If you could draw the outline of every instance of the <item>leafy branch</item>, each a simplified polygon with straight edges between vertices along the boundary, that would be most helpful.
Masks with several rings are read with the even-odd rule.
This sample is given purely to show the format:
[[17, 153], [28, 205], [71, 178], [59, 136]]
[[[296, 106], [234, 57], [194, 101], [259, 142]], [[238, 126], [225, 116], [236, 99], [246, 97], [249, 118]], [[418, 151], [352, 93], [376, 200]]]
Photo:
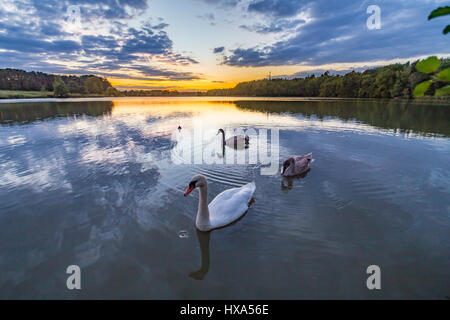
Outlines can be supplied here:
[[[434, 56], [428, 58], [417, 63], [416, 68], [419, 72], [431, 74], [431, 79], [422, 82], [416, 86], [413, 92], [415, 97], [422, 97], [429, 88], [432, 83], [440, 83], [438, 82], [450, 83], [450, 68], [444, 69], [438, 72], [440, 66], [440, 62], [438, 58]], [[444, 7], [440, 7], [432, 11], [428, 17], [428, 21], [437, 17], [448, 15], [450, 14], [450, 6], [446, 6]], [[435, 97], [450, 95], [450, 85], [448, 84], [441, 88], [435, 90]], [[450, 32], [450, 25], [447, 25], [443, 31], [444, 35]]]
[[[414, 92], [414, 96], [418, 97], [422, 97], [428, 89], [433, 82], [436, 83], [441, 82], [450, 83], [450, 68], [444, 69], [438, 72], [440, 65], [440, 60], [435, 56], [433, 56], [428, 58], [417, 63], [416, 68], [419, 72], [431, 74], [431, 79], [422, 82], [415, 87]], [[442, 88], [436, 89], [435, 94], [436, 97], [442, 96], [450, 94], [450, 85], [447, 85]]]
[[[436, 9], [431, 12], [428, 18], [428, 20], [434, 19], [434, 18], [450, 14], [450, 6], [446, 6], [444, 7], [440, 7]], [[447, 34], [449, 31], [450, 33], [450, 25], [447, 25], [443, 31], [444, 34]]]

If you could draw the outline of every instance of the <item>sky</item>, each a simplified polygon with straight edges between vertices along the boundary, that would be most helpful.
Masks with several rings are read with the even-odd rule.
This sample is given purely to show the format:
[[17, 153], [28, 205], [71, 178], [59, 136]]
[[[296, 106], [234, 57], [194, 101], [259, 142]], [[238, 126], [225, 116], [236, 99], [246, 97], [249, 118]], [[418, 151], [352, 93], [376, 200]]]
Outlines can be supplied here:
[[[361, 70], [390, 63], [412, 61], [431, 55], [450, 57], [450, 35], [443, 35], [442, 31], [449, 21], [444, 17], [427, 21], [428, 14], [436, 7], [450, 5], [450, 1], [434, 0], [365, 0], [358, 1], [340, 0], [95, 0], [0, 0], [0, 68], [12, 68], [61, 74], [93, 74], [105, 77], [119, 90], [140, 89], [202, 90], [234, 87], [238, 82], [265, 78], [269, 73], [274, 77], [292, 77], [323, 73], [328, 70], [332, 73], [342, 73], [352, 70]], [[380, 28], [372, 28], [374, 11], [367, 9], [374, 5], [379, 7]]]

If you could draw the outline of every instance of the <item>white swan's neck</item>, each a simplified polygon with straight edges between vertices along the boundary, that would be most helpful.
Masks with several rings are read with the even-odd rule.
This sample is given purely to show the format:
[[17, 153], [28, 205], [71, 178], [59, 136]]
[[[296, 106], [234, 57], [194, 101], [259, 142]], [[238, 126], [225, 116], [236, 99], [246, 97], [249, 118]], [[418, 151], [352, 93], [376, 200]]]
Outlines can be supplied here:
[[196, 220], [197, 228], [198, 226], [201, 231], [204, 227], [205, 228], [210, 226], [209, 211], [208, 206], [207, 185], [204, 186], [199, 188], [199, 200], [197, 216]]

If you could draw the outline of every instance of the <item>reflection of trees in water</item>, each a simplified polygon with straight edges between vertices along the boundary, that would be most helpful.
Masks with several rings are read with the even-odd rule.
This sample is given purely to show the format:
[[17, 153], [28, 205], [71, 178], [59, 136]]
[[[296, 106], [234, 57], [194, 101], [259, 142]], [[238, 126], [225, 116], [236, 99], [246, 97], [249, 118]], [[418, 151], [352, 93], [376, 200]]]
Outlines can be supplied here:
[[320, 119], [327, 117], [336, 117], [345, 121], [350, 120], [354, 120], [380, 128], [397, 130], [407, 133], [411, 132], [423, 135], [439, 135], [450, 136], [450, 113], [449, 107], [445, 105], [421, 104], [409, 102], [390, 101], [350, 100], [334, 100], [330, 101], [235, 101], [238, 108], [254, 110], [272, 113], [299, 113], [308, 117], [315, 116]]
[[86, 115], [95, 117], [107, 114], [111, 114], [113, 107], [113, 101], [85, 101], [83, 102], [38, 102], [34, 103], [10, 104], [0, 105], [0, 124], [11, 123], [27, 123], [48, 118], [63, 117], [77, 115]]

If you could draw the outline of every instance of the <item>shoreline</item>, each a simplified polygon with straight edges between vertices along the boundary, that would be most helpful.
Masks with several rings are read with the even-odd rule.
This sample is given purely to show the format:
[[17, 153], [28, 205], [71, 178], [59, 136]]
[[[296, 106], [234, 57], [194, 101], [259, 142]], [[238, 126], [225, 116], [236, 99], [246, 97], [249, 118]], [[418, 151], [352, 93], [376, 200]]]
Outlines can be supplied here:
[[138, 100], [142, 99], [165, 100], [171, 100], [186, 99], [202, 101], [222, 101], [226, 102], [241, 101], [308, 101], [356, 101], [379, 102], [390, 102], [420, 104], [446, 105], [450, 106], [450, 98], [438, 98], [430, 97], [411, 99], [403, 99], [393, 98], [389, 99], [377, 98], [353, 98], [331, 97], [289, 97], [247, 96], [216, 96], [212, 95], [192, 96], [120, 96], [116, 97], [108, 96], [98, 96], [76, 96], [63, 98], [47, 97], [8, 98], [0, 98], [0, 105], [22, 103], [56, 102], [77, 102], [100, 101], [107, 101], [127, 99], [133, 99]]

